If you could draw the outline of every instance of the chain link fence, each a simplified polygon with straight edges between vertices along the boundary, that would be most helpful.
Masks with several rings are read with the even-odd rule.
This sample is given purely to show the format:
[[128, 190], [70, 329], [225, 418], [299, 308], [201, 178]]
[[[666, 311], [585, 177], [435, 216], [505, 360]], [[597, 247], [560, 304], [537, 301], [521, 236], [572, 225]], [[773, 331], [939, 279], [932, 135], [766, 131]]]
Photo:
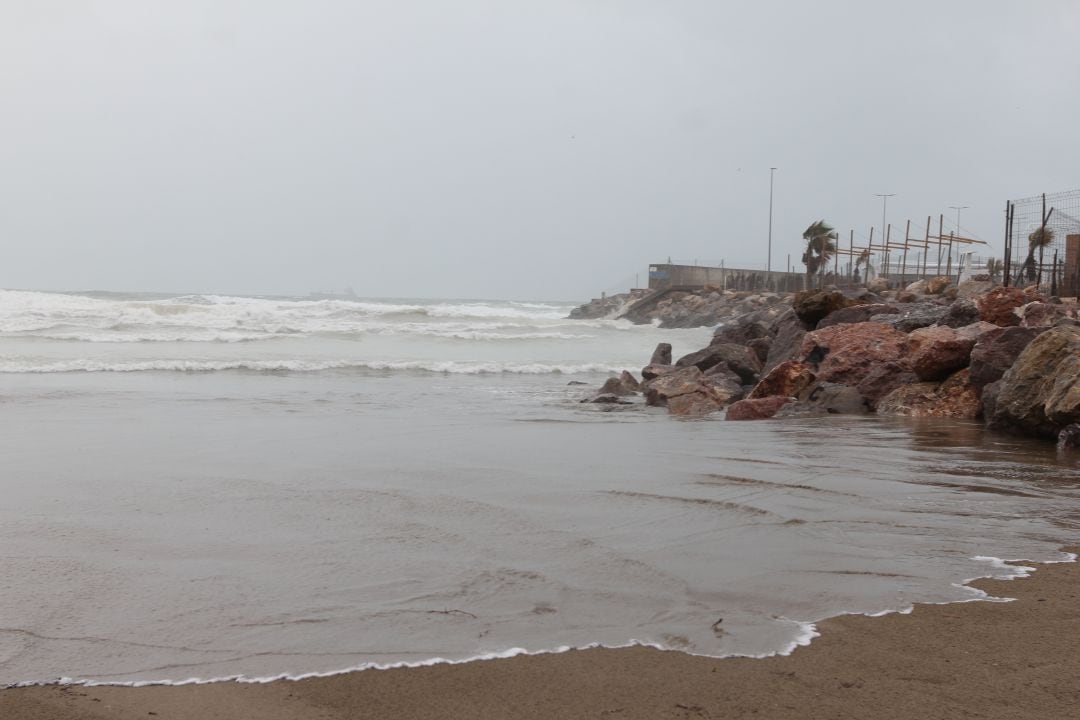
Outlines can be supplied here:
[[1008, 202], [1006, 209], [1006, 243], [1004, 261], [1007, 284], [1018, 286], [1037, 285], [1041, 290], [1065, 297], [1076, 297], [1080, 286], [1080, 189], [1063, 192], [1040, 195]]

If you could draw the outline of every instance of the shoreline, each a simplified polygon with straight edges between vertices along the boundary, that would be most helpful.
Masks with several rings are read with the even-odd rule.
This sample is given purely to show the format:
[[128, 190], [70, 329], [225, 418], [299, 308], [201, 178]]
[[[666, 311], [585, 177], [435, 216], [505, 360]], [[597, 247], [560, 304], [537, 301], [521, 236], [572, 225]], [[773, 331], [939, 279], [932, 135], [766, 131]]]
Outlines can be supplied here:
[[579, 649], [386, 669], [347, 670], [303, 679], [255, 680], [159, 685], [32, 685], [0, 689], [0, 716], [13, 720], [80, 718], [290, 718], [603, 717], [626, 718], [685, 717], [767, 717], [771, 718], [864, 717], [923, 718], [960, 716], [1026, 718], [1066, 717], [1080, 705], [1080, 661], [1071, 638], [1080, 637], [1080, 565], [1075, 559], [1034, 564], [1038, 572], [1012, 571], [1010, 579], [979, 579], [962, 584], [993, 596], [1015, 598], [1015, 602], [970, 601], [916, 605], [912, 611], [875, 615], [842, 615], [815, 623], [818, 636], [792, 653], [761, 658], [715, 658], [641, 646]]

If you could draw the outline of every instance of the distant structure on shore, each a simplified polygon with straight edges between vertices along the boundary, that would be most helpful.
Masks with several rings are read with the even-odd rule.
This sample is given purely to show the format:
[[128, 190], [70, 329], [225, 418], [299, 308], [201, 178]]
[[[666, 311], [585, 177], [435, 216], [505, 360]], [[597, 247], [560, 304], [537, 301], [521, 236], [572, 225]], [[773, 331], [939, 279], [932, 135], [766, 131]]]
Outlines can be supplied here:
[[763, 290], [786, 292], [801, 290], [804, 281], [802, 274], [789, 272], [753, 270], [710, 266], [669, 264], [653, 264], [649, 266], [648, 286], [649, 290], [666, 290], [670, 289], [695, 290], [710, 286], [726, 290]]

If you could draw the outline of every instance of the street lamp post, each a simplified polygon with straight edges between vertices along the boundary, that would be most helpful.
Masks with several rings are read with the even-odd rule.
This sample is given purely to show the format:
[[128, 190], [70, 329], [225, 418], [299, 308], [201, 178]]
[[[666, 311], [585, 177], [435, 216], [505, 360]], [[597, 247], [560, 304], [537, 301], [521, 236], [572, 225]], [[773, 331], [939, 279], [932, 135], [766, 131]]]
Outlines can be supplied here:
[[[887, 200], [889, 197], [896, 196], [894, 192], [889, 194], [874, 194], [878, 197], [881, 197], [883, 201], [883, 210], [881, 231], [882, 235], [881, 235], [883, 242], [887, 243], [886, 236], [886, 214]], [[884, 252], [888, 252], [887, 247]]]
[[952, 209], [956, 210], [957, 215], [956, 226], [956, 232], [957, 236], [961, 236], [960, 225], [960, 211], [963, 209], [967, 209], [971, 206], [948, 206]]
[[777, 167], [770, 167], [770, 190], [769, 213], [768, 239], [767, 262], [767, 272], [771, 272], [771, 243], [772, 235], [773, 213], [773, 200], [774, 174]]

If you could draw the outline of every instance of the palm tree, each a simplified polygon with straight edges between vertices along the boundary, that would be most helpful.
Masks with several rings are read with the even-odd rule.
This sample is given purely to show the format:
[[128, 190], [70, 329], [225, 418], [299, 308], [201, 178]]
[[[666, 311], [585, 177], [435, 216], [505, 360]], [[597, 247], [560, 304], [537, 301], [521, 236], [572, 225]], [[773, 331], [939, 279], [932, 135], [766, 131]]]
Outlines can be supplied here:
[[997, 280], [1002, 274], [1004, 265], [1002, 261], [996, 258], [987, 258], [985, 265], [985, 269], [991, 282], [997, 282]]
[[808, 227], [802, 235], [807, 244], [802, 259], [807, 268], [806, 282], [807, 290], [812, 286], [813, 276], [821, 272], [826, 267], [836, 250], [836, 246], [834, 242], [838, 237], [834, 229], [823, 220], [819, 220]]
[[864, 282], [869, 281], [871, 275], [875, 270], [870, 261], [871, 257], [869, 248], [862, 251], [855, 261], [855, 271], [857, 275], [860, 266], [865, 264], [864, 279], [863, 277]]
[[1029, 252], [1024, 264], [1027, 278], [1030, 281], [1036, 281], [1041, 273], [1037, 273], [1035, 265], [1035, 252], [1037, 248], [1039, 252], [1039, 264], [1040, 272], [1043, 262], [1043, 253], [1045, 248], [1054, 242], [1055, 235], [1054, 230], [1048, 227], [1042, 226], [1029, 235]]

